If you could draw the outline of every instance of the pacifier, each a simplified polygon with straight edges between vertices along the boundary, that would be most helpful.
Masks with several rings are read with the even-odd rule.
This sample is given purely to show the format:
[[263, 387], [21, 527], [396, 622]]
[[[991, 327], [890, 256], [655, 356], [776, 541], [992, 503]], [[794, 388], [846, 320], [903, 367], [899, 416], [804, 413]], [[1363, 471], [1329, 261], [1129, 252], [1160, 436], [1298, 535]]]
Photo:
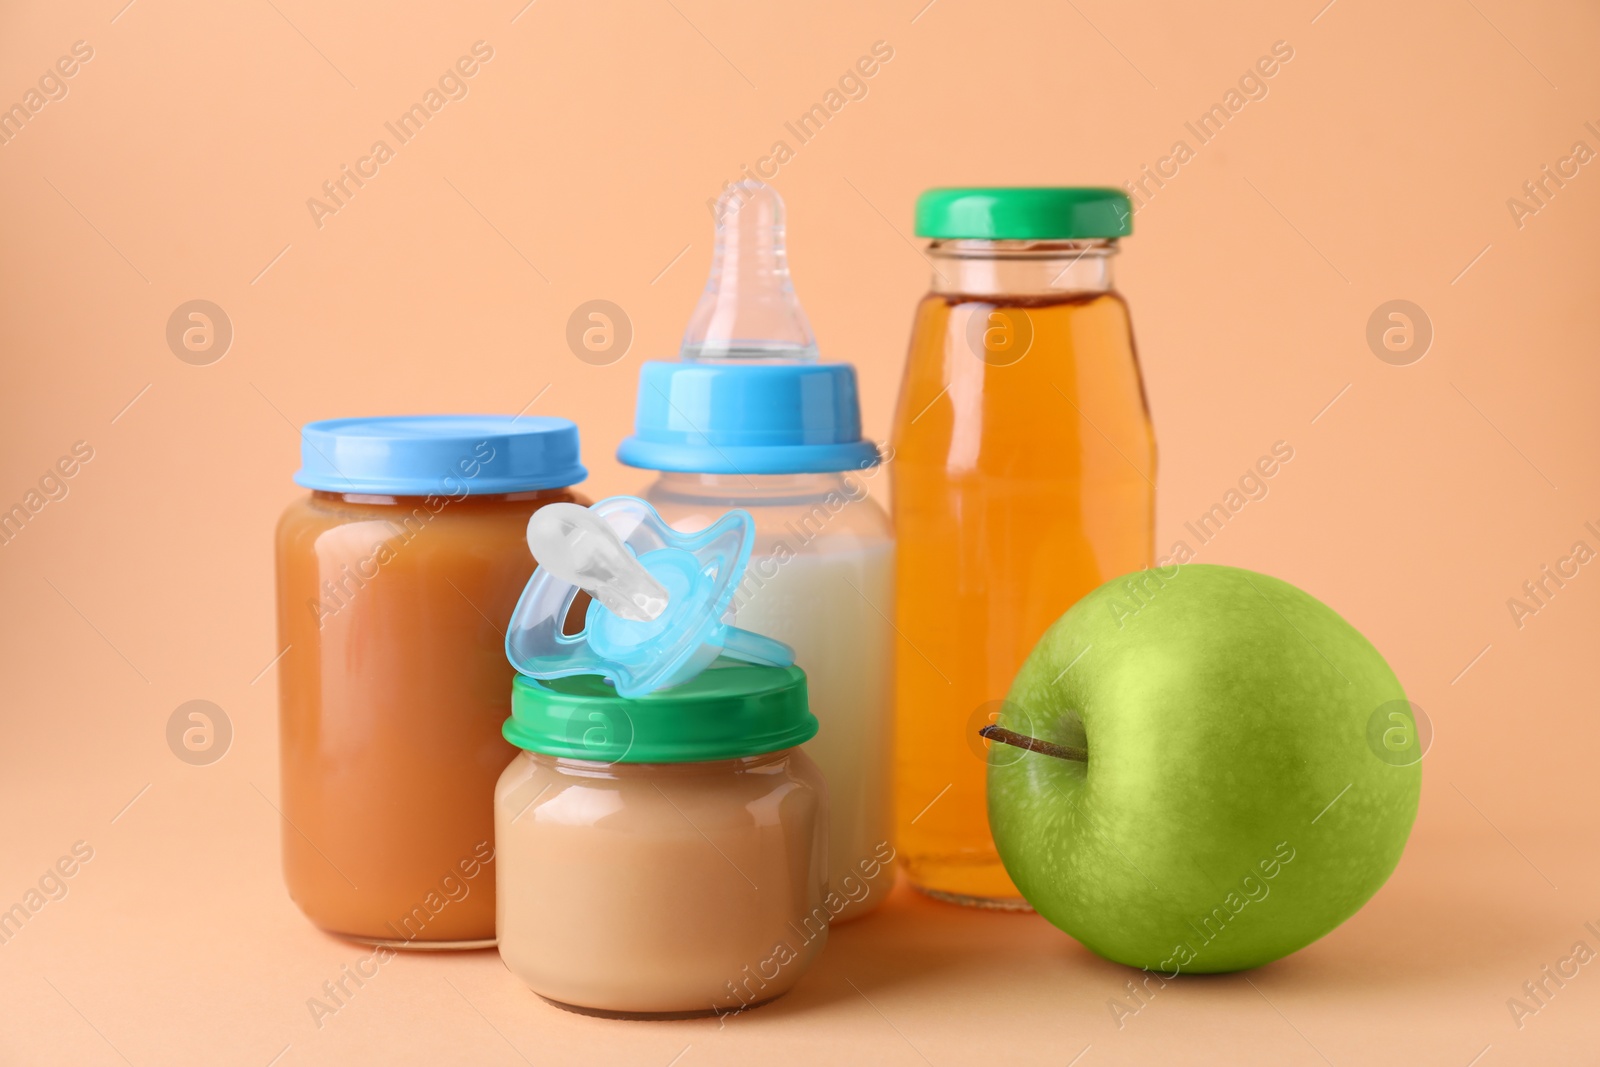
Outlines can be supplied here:
[[[596, 673], [612, 682], [622, 697], [633, 698], [690, 681], [721, 654], [757, 664], [790, 666], [794, 651], [779, 641], [730, 625], [730, 605], [747, 566], [754, 542], [754, 520], [748, 511], [734, 509], [704, 530], [687, 535], [670, 527], [647, 501], [620, 495], [586, 508], [569, 502], [546, 505], [530, 516], [526, 539], [538, 564], [515, 608], [506, 637], [506, 655], [518, 672], [539, 679]], [[591, 596], [580, 631], [567, 634], [567, 623], [580, 592]]]

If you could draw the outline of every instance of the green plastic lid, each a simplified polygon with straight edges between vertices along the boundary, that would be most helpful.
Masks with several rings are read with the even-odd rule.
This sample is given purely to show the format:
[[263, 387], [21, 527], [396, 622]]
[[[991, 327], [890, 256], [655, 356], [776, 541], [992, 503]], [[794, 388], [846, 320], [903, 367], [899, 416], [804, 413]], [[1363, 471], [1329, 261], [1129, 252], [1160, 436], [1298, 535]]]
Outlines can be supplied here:
[[915, 232], [918, 236], [939, 239], [1034, 240], [1106, 239], [1131, 235], [1132, 208], [1128, 195], [1120, 189], [1105, 187], [962, 187], [929, 189], [916, 200]]
[[815, 736], [819, 724], [809, 710], [805, 674], [796, 667], [758, 666], [722, 656], [691, 681], [634, 699], [623, 698], [602, 678], [592, 674], [540, 680], [518, 675], [513, 684], [512, 717], [502, 726], [505, 739], [525, 750], [552, 756], [608, 763], [682, 763], [746, 757], [796, 746]]

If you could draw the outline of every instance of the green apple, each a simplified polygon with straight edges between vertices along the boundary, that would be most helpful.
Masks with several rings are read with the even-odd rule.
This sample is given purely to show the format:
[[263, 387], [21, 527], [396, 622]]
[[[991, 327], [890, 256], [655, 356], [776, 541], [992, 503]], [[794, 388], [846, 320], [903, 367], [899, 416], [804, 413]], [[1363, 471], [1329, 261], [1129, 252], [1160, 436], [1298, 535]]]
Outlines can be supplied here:
[[1026, 899], [1048, 920], [1103, 957], [1163, 974], [1231, 971], [1261, 965], [1304, 947], [1352, 916], [1396, 867], [1417, 812], [1421, 778], [1415, 726], [1401, 686], [1379, 652], [1332, 609], [1284, 581], [1241, 569], [1209, 564], [1139, 572], [1104, 585], [1073, 606], [1040, 640], [1014, 682], [991, 736], [988, 776], [988, 817], [1004, 866]]

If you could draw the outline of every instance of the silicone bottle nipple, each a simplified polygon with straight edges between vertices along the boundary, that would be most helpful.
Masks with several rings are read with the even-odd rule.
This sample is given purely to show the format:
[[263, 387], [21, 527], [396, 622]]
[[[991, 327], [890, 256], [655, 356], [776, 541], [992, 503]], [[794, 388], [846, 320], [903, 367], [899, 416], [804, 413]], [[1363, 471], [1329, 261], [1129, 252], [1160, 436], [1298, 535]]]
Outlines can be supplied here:
[[585, 591], [620, 618], [641, 622], [653, 621], [667, 608], [668, 592], [625, 548], [611, 527], [585, 507], [571, 503], [556, 503], [540, 508], [529, 519], [526, 538], [533, 555], [550, 574]]
[[[570, 504], [546, 505], [529, 520], [528, 542], [539, 563], [515, 607], [506, 637], [506, 656], [519, 672], [538, 679], [597, 673], [613, 682], [621, 696], [634, 698], [691, 680], [722, 654], [752, 663], [789, 666], [794, 652], [785, 644], [730, 624], [731, 605], [754, 544], [754, 521], [749, 512], [735, 509], [705, 529], [689, 535], [672, 529], [645, 500], [615, 496], [586, 509]], [[567, 624], [580, 589], [592, 596], [581, 631], [569, 634]]]
[[812, 329], [791, 283], [785, 244], [785, 214], [782, 199], [773, 188], [757, 181], [742, 181], [731, 186], [716, 203], [716, 241], [710, 274], [704, 291], [690, 319], [679, 351], [684, 361], [817, 362], [818, 352]]

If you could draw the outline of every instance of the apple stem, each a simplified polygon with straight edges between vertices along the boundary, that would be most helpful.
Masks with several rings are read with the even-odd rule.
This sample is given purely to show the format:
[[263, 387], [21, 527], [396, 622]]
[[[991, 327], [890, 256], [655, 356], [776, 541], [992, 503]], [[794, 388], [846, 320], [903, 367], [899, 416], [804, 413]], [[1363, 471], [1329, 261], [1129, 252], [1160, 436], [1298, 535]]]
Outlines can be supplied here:
[[981, 736], [989, 740], [1010, 745], [1061, 759], [1079, 762], [1088, 762], [1088, 754], [1085, 749], [1060, 745], [1027, 735], [1015, 732], [996, 725], [988, 725], [978, 731]]

